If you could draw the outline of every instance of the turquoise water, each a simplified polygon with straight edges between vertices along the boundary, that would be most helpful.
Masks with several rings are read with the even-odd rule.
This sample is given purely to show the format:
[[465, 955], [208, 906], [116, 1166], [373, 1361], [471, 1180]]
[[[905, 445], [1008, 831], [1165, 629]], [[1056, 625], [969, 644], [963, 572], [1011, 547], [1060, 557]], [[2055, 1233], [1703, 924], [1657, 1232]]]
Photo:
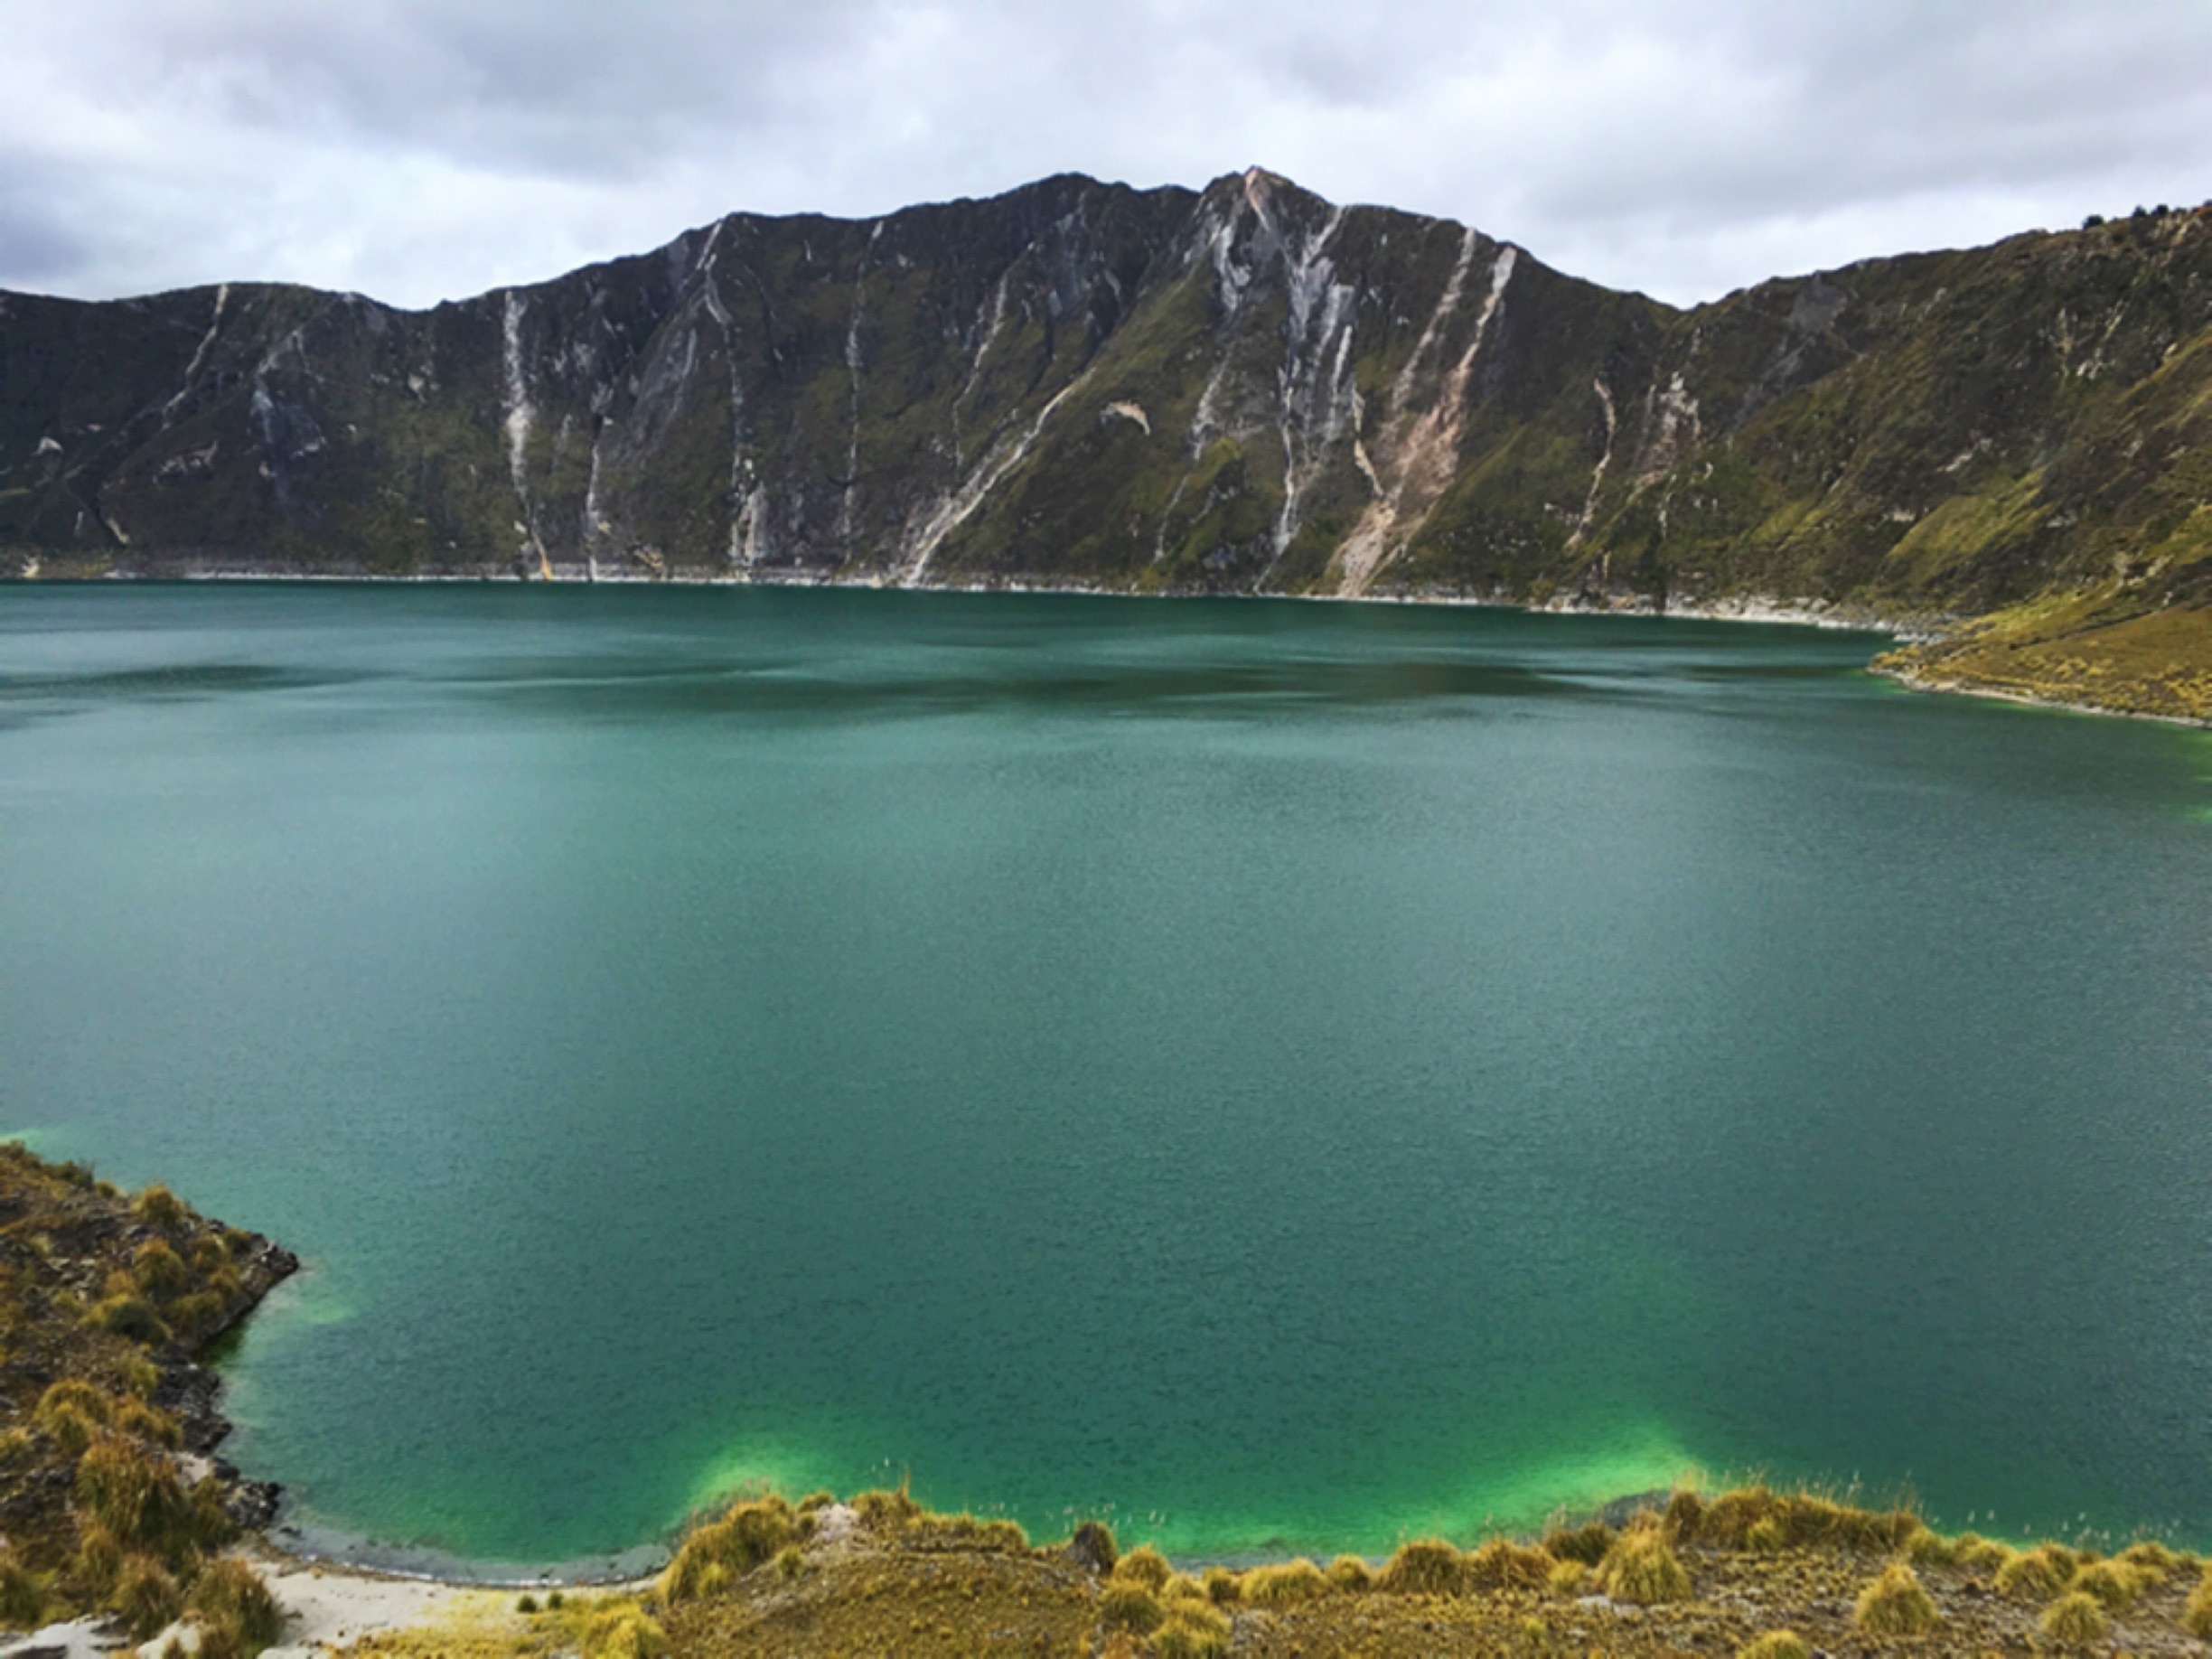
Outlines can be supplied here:
[[1877, 639], [1802, 630], [1383, 607], [869, 593], [315, 587], [0, 588], [0, 1123], [129, 1184], [158, 1177], [308, 1259], [230, 1361], [237, 1461], [290, 1487], [296, 1520], [487, 1559], [560, 1560], [649, 1541], [719, 1490], [913, 1482], [933, 1504], [1001, 1510], [1045, 1532], [1085, 1511], [1187, 1551], [1359, 1548], [1653, 1486], [1694, 1467], [1915, 1487], [1943, 1522], [2005, 1530], [2156, 1525], [2212, 1542], [2212, 745], [2201, 733], [1904, 694], [1859, 671]]

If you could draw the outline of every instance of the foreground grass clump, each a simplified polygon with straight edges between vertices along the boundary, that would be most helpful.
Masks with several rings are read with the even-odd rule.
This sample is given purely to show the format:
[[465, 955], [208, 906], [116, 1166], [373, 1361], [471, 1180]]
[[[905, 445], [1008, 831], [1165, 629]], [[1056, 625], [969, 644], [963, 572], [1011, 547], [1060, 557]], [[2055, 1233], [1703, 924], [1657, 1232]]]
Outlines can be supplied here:
[[1253, 1568], [1242, 1576], [1242, 1601], [1253, 1607], [1278, 1607], [1309, 1600], [1330, 1592], [1332, 1580], [1311, 1561], [1301, 1558], [1290, 1562]]
[[634, 1603], [620, 1603], [595, 1613], [585, 1629], [581, 1649], [586, 1659], [656, 1659], [669, 1651], [668, 1638], [661, 1626]]
[[2001, 1544], [1986, 1539], [1971, 1531], [1959, 1535], [1951, 1542], [1950, 1556], [1952, 1564], [1966, 1568], [1985, 1568], [1992, 1570], [2002, 1566], [2013, 1553]]
[[1158, 1628], [1166, 1621], [1166, 1611], [1151, 1588], [1134, 1579], [1111, 1580], [1101, 1593], [1099, 1605], [1101, 1621], [1108, 1626], [1143, 1636]]
[[1557, 1561], [1544, 1551], [1502, 1539], [1492, 1539], [1465, 1557], [1465, 1579], [1468, 1588], [1475, 1590], [1539, 1589], [1545, 1588]]
[[2212, 1641], [2212, 1568], [2208, 1568], [2189, 1594], [2185, 1603], [2182, 1617], [2183, 1627], [2191, 1635], [2206, 1641]]
[[1150, 1544], [1143, 1544], [1121, 1557], [1109, 1576], [1117, 1580], [1133, 1582], [1149, 1590], [1158, 1591], [1167, 1584], [1174, 1570], [1166, 1558]]
[[24, 1567], [11, 1546], [0, 1545], [0, 1626], [20, 1629], [33, 1629], [41, 1623], [45, 1605], [45, 1593], [36, 1576]]
[[2066, 1587], [2067, 1594], [2082, 1593], [2093, 1598], [2104, 1607], [2114, 1611], [2123, 1610], [2134, 1602], [2153, 1580], [2149, 1574], [2123, 1561], [2105, 1560], [2079, 1566]]
[[1941, 1618], [1936, 1605], [1912, 1568], [1903, 1561], [1893, 1562], [1858, 1598], [1854, 1610], [1854, 1623], [1863, 1631], [1879, 1636], [1917, 1636], [1934, 1629]]
[[1542, 1542], [1543, 1551], [1560, 1561], [1571, 1561], [1594, 1569], [1601, 1562], [1613, 1545], [1617, 1535], [1615, 1530], [1602, 1522], [1593, 1522], [1577, 1529], [1554, 1531], [1544, 1537]]
[[736, 1503], [717, 1520], [696, 1529], [686, 1538], [659, 1581], [661, 1599], [671, 1604], [717, 1592], [773, 1557], [799, 1536], [799, 1514], [781, 1496]]
[[2039, 1626], [2043, 1636], [2060, 1645], [2085, 1645], [2103, 1640], [2109, 1632], [2110, 1623], [2104, 1603], [2093, 1594], [2079, 1591], [2068, 1593], [2052, 1603], [2040, 1617]]
[[227, 1556], [211, 1563], [193, 1584], [188, 1605], [204, 1635], [201, 1653], [211, 1656], [222, 1653], [253, 1653], [276, 1643], [283, 1634], [282, 1612], [260, 1575], [243, 1561]]
[[1374, 1576], [1365, 1561], [1356, 1555], [1342, 1554], [1334, 1559], [1326, 1573], [1332, 1587], [1341, 1592], [1351, 1593], [1363, 1592], [1373, 1587]]
[[183, 1594], [170, 1573], [157, 1561], [140, 1554], [127, 1558], [118, 1572], [110, 1605], [135, 1637], [145, 1642], [173, 1621], [183, 1607]]
[[1428, 1539], [1404, 1543], [1391, 1556], [1375, 1581], [1378, 1589], [1390, 1593], [1439, 1596], [1458, 1596], [1466, 1588], [1466, 1564], [1459, 1550], [1444, 1540]]
[[1784, 1630], [1770, 1632], [1758, 1637], [1739, 1650], [1738, 1659], [1811, 1659], [1812, 1650], [1804, 1639], [1792, 1631]]
[[2031, 1550], [2011, 1553], [1997, 1567], [1995, 1580], [1998, 1589], [2008, 1595], [2042, 1600], [2056, 1597], [2065, 1589], [2076, 1570], [2078, 1558], [2073, 1551], [2054, 1542], [2047, 1542]]
[[1151, 1649], [1159, 1659], [1218, 1659], [1231, 1651], [1233, 1628], [1230, 1617], [1207, 1603], [1177, 1602], [1153, 1637]]
[[2146, 1586], [2160, 1584], [2182, 1565], [2181, 1558], [2167, 1546], [2155, 1540], [2142, 1540], [2130, 1545], [2121, 1552], [2118, 1559], [2142, 1575]]
[[1689, 1576], [1658, 1525], [1636, 1526], [1620, 1535], [1599, 1565], [1595, 1575], [1598, 1589], [1610, 1598], [1646, 1607], [1686, 1599], [1692, 1592]]
[[1907, 1547], [1926, 1528], [1917, 1516], [1904, 1508], [1873, 1512], [1810, 1493], [1776, 1493], [1762, 1484], [1728, 1492], [1700, 1511], [1694, 1528], [1672, 1527], [1677, 1538], [1731, 1549], [1749, 1549], [1768, 1551], [1810, 1548], [1886, 1554]]

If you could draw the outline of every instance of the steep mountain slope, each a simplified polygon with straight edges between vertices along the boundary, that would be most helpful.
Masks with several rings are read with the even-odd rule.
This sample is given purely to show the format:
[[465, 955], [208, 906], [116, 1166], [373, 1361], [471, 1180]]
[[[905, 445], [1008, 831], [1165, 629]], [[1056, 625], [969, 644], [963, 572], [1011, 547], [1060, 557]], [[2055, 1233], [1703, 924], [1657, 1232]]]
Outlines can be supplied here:
[[[616, 575], [1397, 595], [1664, 608], [1770, 597], [1926, 623], [1999, 614], [1973, 639], [1981, 657], [2132, 623], [2131, 641], [2169, 641], [2090, 697], [2172, 712], [2211, 712], [2198, 671], [2212, 664], [2212, 210], [2166, 213], [1769, 283], [1688, 312], [1578, 281], [1468, 228], [1373, 207], [1339, 208], [1256, 169], [1191, 193], [1054, 177], [993, 200], [910, 209], [873, 223], [733, 215], [651, 253], [418, 314], [305, 289], [239, 284], [100, 305], [0, 295], [0, 557], [22, 572]], [[1909, 664], [1926, 677], [1993, 678], [1955, 639]]]

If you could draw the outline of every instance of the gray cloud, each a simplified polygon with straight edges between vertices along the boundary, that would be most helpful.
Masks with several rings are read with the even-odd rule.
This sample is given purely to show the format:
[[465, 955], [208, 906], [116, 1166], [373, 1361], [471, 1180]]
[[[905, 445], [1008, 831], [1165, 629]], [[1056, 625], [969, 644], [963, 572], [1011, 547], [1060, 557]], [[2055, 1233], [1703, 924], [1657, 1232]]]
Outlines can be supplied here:
[[732, 209], [875, 214], [911, 202], [990, 192], [1056, 170], [1190, 185], [1258, 161], [1338, 200], [1382, 202], [1476, 222], [1567, 270], [1686, 302], [1777, 273], [2212, 194], [2212, 12], [2137, 0], [1379, 0], [1360, 7], [1308, 0], [812, 0], [807, 4], [381, 0], [314, 8], [280, 0], [81, 0], [14, 18], [0, 91], [0, 284], [100, 296], [247, 276], [302, 280], [419, 305], [642, 248]]

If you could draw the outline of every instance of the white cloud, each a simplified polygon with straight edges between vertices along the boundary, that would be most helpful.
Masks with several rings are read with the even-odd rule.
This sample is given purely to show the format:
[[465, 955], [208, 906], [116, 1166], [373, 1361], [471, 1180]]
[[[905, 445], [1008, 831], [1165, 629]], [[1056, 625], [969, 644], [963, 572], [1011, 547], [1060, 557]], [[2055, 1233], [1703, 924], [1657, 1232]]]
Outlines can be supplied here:
[[81, 0], [15, 17], [0, 76], [0, 284], [100, 296], [237, 277], [288, 278], [420, 305], [650, 247], [731, 209], [874, 215], [912, 202], [991, 192], [1057, 170], [1188, 185], [1258, 161], [1339, 200], [1379, 202], [1472, 221], [1570, 272], [1687, 302], [1769, 275], [1920, 246], [1955, 245], [2161, 200], [2191, 203], [2212, 193], [2212, 12], [2147, 3], [1702, 0], [1320, 4], [1313, 0], [824, 0], [786, 5], [362, 0], [340, 9], [258, 0]]

